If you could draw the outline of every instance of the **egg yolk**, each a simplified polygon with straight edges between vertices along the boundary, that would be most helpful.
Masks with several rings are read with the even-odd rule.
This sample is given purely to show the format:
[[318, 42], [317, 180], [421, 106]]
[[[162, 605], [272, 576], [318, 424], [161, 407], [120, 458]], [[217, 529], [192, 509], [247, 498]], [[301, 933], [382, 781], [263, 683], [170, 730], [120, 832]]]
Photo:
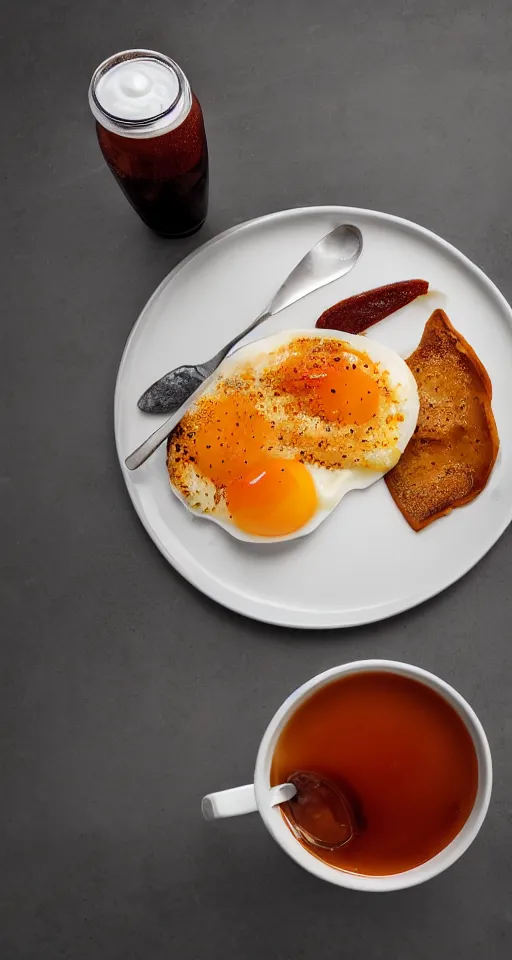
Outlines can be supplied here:
[[268, 457], [255, 464], [241, 477], [230, 484], [226, 491], [227, 502], [233, 521], [237, 527], [247, 533], [262, 536], [282, 536], [293, 533], [305, 525], [314, 515], [318, 507], [316, 490], [312, 476], [304, 464], [294, 460]]
[[230, 394], [215, 402], [205, 402], [202, 419], [194, 439], [194, 447], [195, 459], [201, 472], [219, 486], [224, 486], [246, 473], [248, 467], [261, 458], [265, 450], [271, 445], [275, 431], [267, 421], [260, 415], [252, 402], [243, 396], [238, 396]]
[[377, 412], [379, 404], [379, 389], [375, 381], [363, 370], [346, 358], [341, 357], [339, 361], [318, 369], [306, 369], [296, 368], [285, 378], [283, 385], [286, 390], [294, 395], [307, 398], [308, 412], [329, 421], [337, 421], [343, 424], [361, 425], [369, 421]]

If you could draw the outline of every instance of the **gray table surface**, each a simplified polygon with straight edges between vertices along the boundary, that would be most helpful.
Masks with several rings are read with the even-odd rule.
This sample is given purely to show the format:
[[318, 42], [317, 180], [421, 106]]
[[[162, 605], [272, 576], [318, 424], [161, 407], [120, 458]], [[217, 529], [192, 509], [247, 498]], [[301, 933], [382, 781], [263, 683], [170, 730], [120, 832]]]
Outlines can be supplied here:
[[[439, 598], [382, 625], [329, 633], [296, 633], [244, 620], [204, 599], [167, 565], [147, 537], [128, 501], [113, 448], [112, 401], [117, 366], [128, 332], [153, 289], [180, 259], [211, 236], [236, 223], [274, 210], [307, 204], [340, 203], [380, 209], [418, 221], [462, 248], [511, 298], [512, 8], [508, 0], [281, 0], [149, 0], [24, 3], [4, 0], [1, 298], [2, 302], [1, 633], [2, 834], [0, 958], [142, 960], [176, 957], [290, 960], [365, 956], [369, 960], [506, 957], [512, 946], [511, 877], [511, 615], [512, 539], [509, 531], [473, 572]], [[250, 781], [256, 748], [267, 721], [288, 692], [311, 675], [340, 662], [374, 656], [409, 660], [442, 675], [471, 701], [488, 731], [495, 764], [495, 785], [489, 817], [469, 853], [441, 878], [407, 892], [380, 896], [344, 892], [314, 879], [285, 858], [255, 816], [212, 825], [201, 822], [198, 802], [205, 791]], [[211, 154], [211, 204], [207, 224], [199, 234], [181, 242], [159, 240], [137, 220], [102, 162], [87, 105], [87, 84], [94, 66], [108, 54], [129, 46], [155, 47], [175, 57], [187, 72], [204, 106]]]

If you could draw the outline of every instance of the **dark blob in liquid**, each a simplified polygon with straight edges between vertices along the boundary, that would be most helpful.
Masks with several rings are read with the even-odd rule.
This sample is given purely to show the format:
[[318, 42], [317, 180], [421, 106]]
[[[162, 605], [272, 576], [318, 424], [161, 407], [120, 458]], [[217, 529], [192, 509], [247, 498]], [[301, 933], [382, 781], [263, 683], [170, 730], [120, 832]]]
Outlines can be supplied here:
[[97, 124], [97, 133], [100, 146], [107, 163], [129, 201], [144, 222], [159, 234], [170, 237], [184, 236], [198, 230], [206, 218], [208, 199], [208, 152], [202, 112], [197, 98], [193, 96], [190, 112], [180, 126], [160, 136], [139, 139], [124, 137], [109, 131]]
[[271, 772], [271, 785], [285, 782], [296, 770], [311, 770], [341, 785], [353, 805], [358, 825], [356, 836], [345, 845], [332, 851], [306, 847], [322, 860], [340, 869], [364, 875], [389, 875], [401, 872], [425, 862], [446, 847], [462, 828], [472, 810], [478, 786], [478, 761], [471, 736], [455, 710], [438, 694], [420, 682], [386, 672], [365, 672], [333, 681], [311, 695], [293, 714], [279, 737], [274, 753]]

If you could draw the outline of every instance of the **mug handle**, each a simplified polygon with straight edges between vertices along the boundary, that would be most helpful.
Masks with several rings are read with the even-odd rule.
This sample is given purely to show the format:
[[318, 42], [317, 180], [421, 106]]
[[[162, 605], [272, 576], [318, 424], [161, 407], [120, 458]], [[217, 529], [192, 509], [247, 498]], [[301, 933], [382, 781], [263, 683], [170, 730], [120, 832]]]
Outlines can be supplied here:
[[[258, 811], [258, 806], [256, 800], [254, 784], [246, 785], [221, 791], [207, 795], [202, 799], [201, 808], [203, 817], [207, 820], [236, 816]], [[269, 799], [271, 807], [289, 800], [296, 794], [296, 788], [290, 783], [279, 785], [269, 789]]]
[[202, 799], [201, 806], [203, 817], [207, 820], [236, 816], [257, 811], [257, 806], [255, 792], [253, 783], [209, 794]]

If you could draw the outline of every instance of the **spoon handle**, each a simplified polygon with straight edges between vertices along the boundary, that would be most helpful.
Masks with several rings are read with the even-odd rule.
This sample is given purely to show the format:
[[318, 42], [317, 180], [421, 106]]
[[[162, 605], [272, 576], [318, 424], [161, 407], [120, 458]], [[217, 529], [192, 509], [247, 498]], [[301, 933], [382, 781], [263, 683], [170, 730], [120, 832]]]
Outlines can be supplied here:
[[167, 438], [172, 431], [177, 425], [195, 399], [203, 390], [203, 383], [186, 400], [174, 413], [125, 459], [125, 466], [131, 471], [135, 470], [143, 464], [158, 448]]
[[272, 314], [267, 308], [252, 322], [243, 330], [225, 345], [221, 349], [215, 356], [204, 364], [199, 365], [195, 368], [200, 372], [204, 372], [205, 378], [211, 375], [217, 368], [233, 347], [249, 333], [272, 315]]
[[[186, 399], [176, 411], [135, 450], [125, 460], [126, 467], [131, 471], [135, 470], [145, 462], [167, 438], [172, 431], [177, 425], [186, 411], [192, 404], [196, 396], [202, 391], [203, 383], [200, 383], [196, 390]], [[271, 315], [265, 310], [245, 329], [227, 344], [209, 361], [205, 364], [197, 367], [198, 372], [207, 379], [217, 368], [233, 346], [256, 327]]]

